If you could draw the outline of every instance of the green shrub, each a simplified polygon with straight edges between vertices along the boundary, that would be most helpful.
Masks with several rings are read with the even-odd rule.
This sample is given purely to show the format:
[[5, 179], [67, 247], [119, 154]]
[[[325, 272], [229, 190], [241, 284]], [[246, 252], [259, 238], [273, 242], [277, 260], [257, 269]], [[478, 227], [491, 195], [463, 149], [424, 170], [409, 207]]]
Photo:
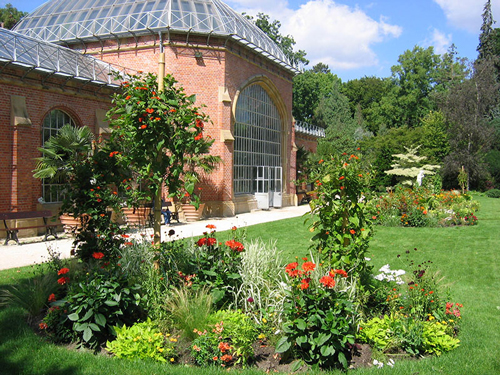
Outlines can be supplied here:
[[96, 349], [113, 335], [113, 326], [134, 322], [139, 318], [141, 297], [138, 292], [139, 286], [129, 286], [127, 281], [122, 275], [111, 273], [94, 273], [87, 276], [88, 278], [76, 284], [71, 284], [67, 295], [68, 307], [68, 318], [72, 323], [72, 329], [77, 332], [81, 345]]
[[487, 191], [486, 191], [485, 195], [488, 197], [493, 198], [500, 198], [500, 189], [491, 189]]
[[240, 311], [220, 310], [210, 316], [209, 320], [215, 327], [215, 324], [220, 323], [223, 328], [220, 336], [226, 341], [230, 343], [233, 348], [232, 354], [237, 358], [236, 363], [241, 363], [245, 366], [254, 354], [252, 345], [257, 338], [257, 329], [249, 317]]
[[119, 358], [134, 359], [150, 359], [161, 362], [166, 362], [167, 357], [171, 363], [175, 361], [176, 354], [175, 345], [178, 339], [168, 335], [164, 336], [154, 325], [149, 318], [145, 322], [137, 323], [129, 327], [124, 325], [120, 328], [119, 326], [113, 327], [116, 334], [116, 339], [112, 341], [107, 341], [106, 345], [106, 349], [115, 355]]

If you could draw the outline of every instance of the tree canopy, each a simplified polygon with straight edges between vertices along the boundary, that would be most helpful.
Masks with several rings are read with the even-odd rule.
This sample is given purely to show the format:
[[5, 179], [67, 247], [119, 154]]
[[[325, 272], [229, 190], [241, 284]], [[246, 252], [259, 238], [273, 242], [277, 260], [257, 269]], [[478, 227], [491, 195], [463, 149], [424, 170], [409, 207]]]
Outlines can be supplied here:
[[19, 11], [9, 3], [7, 3], [4, 8], [0, 8], [0, 22], [4, 28], [8, 29], [12, 29], [15, 25], [20, 19], [28, 14], [27, 12]]

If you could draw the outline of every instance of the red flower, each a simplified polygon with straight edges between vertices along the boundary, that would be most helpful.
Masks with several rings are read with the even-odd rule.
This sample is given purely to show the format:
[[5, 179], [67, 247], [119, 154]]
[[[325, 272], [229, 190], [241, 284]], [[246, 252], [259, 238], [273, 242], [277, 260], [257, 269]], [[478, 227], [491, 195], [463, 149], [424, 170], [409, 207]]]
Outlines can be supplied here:
[[176, 111], [177, 110], [173, 108], [168, 111], [171, 113], [175, 113]]
[[229, 362], [232, 361], [233, 357], [231, 355], [227, 354], [226, 354], [224, 355], [220, 358], [220, 359], [225, 362]]
[[309, 286], [310, 278], [306, 278], [306, 279], [301, 280], [300, 290], [301, 288], [301, 290], [305, 290], [309, 288]]
[[294, 263], [290, 263], [286, 266], [285, 270], [288, 274], [288, 271], [291, 271], [297, 268], [298, 267], [298, 263], [296, 262], [292, 262]]
[[341, 176], [340, 175], [339, 180], [341, 180], [345, 179], [345, 176]]
[[195, 140], [197, 141], [203, 138], [203, 135], [204, 134], [200, 133], [194, 137], [194, 141]]
[[92, 255], [93, 258], [98, 259], [102, 259], [104, 256], [105, 255], [101, 252], [94, 252]]
[[339, 269], [334, 269], [329, 272], [330, 276], [333, 277], [337, 274], [343, 277], [347, 277], [348, 276], [346, 271]]
[[56, 300], [55, 294], [53, 293], [51, 294], [50, 295], [48, 299], [48, 302], [55, 302]]
[[146, 129], [147, 128], [147, 124], [146, 126], [145, 124], [141, 126], [140, 129]]
[[125, 100], [128, 100], [132, 97], [129, 95], [125, 97]]
[[236, 225], [235, 227], [234, 225], [231, 229], [234, 231], [238, 230], [237, 229]]
[[238, 252], [242, 252], [244, 250], [244, 246], [239, 242], [234, 240], [230, 240], [225, 242], [226, 246], [230, 247], [233, 250]]
[[302, 268], [305, 272], [309, 272], [314, 270], [316, 266], [314, 263], [309, 261], [302, 264]]
[[333, 288], [335, 285], [335, 280], [330, 276], [324, 276], [319, 280], [325, 287], [329, 288]]
[[197, 245], [200, 247], [206, 244], [207, 242], [207, 238], [205, 237], [200, 238], [197, 242]]
[[39, 329], [42, 330], [47, 329], [48, 327], [47, 323], [43, 322], [39, 324]]
[[210, 238], [207, 238], [207, 245], [210, 246], [214, 246], [217, 242], [218, 241], [214, 238], [212, 237], [208, 237]]
[[322, 158], [318, 163], [320, 164], [324, 162], [324, 160]]
[[69, 268], [63, 268], [58, 271], [58, 275], [62, 275], [66, 274], [70, 271]]
[[207, 226], [206, 224], [206, 228], [211, 229], [216, 229], [216, 226], [212, 224], [208, 224]]
[[354, 231], [356, 230], [351, 229], [350, 232], [353, 236], [356, 232]]
[[61, 285], [63, 285], [67, 283], [68, 281], [69, 283], [69, 277], [64, 277], [64, 276], [60, 278], [56, 281]]
[[126, 234], [122, 234], [121, 237], [124, 238], [129, 238], [130, 236]]
[[146, 111], [147, 113], [152, 114], [154, 111], [155, 110], [151, 108], [147, 108]]

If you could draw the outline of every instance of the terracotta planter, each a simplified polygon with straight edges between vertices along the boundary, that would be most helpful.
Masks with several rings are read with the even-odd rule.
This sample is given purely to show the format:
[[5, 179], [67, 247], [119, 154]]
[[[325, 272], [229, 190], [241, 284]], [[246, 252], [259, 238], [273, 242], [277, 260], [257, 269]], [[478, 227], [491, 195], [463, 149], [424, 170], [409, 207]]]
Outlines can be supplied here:
[[70, 234], [77, 234], [89, 220], [89, 216], [87, 215], [82, 216], [78, 217], [75, 218], [73, 215], [69, 214], [62, 214], [59, 218], [60, 221], [63, 226], [64, 232]]
[[193, 205], [189, 204], [182, 204], [182, 210], [184, 213], [185, 220], [188, 222], [192, 222], [200, 220], [203, 214], [203, 211], [205, 206], [204, 202], [203, 204], [202, 202], [197, 210]]

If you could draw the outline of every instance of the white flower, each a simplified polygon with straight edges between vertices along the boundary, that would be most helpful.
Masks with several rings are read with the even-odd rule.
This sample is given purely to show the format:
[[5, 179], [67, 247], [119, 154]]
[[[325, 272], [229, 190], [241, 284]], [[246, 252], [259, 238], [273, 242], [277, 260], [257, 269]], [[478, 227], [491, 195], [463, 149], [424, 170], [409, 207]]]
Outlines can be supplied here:
[[94, 178], [93, 177], [90, 181], [91, 186], [92, 185], [95, 185], [97, 182], [98, 181]]
[[371, 259], [372, 258], [365, 257], [365, 259], [364, 257], [365, 261], [370, 261]]
[[282, 331], [278, 329], [278, 330], [275, 331], [274, 334], [277, 335]]
[[382, 368], [384, 366], [383, 362], [379, 362], [378, 360], [374, 359], [373, 364], [375, 366], [378, 368]]
[[393, 367], [395, 363], [393, 359], [389, 359], [389, 361], [387, 363], [388, 366]]

